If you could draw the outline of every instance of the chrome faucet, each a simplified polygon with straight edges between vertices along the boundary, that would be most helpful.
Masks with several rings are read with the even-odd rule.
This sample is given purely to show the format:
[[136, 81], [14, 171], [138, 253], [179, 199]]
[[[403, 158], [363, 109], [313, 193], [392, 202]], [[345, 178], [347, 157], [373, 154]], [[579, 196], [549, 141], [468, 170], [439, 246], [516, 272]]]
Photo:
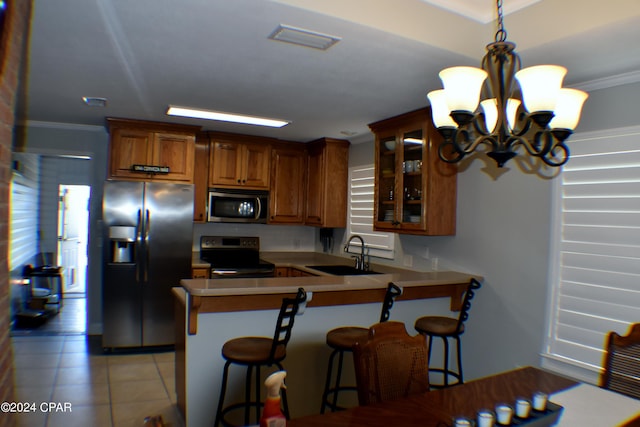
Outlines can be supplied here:
[[360, 256], [352, 256], [355, 260], [355, 267], [357, 270], [368, 271], [369, 269], [369, 263], [365, 259], [365, 243], [362, 237], [358, 235], [352, 235], [349, 239], [347, 243], [344, 247], [344, 252], [347, 252], [353, 239], [359, 239], [361, 243], [361, 252]]

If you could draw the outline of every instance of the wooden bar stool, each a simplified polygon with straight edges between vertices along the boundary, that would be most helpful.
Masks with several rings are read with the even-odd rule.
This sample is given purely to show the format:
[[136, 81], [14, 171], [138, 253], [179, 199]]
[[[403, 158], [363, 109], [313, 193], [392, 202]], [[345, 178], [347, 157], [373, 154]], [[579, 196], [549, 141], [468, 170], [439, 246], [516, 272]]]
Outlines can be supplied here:
[[[286, 347], [290, 339], [295, 317], [299, 309], [299, 305], [306, 301], [306, 294], [303, 288], [299, 288], [295, 298], [283, 298], [273, 338], [263, 337], [241, 337], [227, 341], [222, 347], [222, 356], [226, 361], [224, 366], [223, 377], [214, 427], [218, 427], [221, 422], [223, 426], [234, 426], [224, 418], [228, 412], [244, 408], [244, 425], [259, 424], [261, 409], [263, 405], [260, 396], [261, 385], [260, 367], [276, 365], [280, 371], [284, 369], [281, 363], [286, 358]], [[231, 364], [243, 365], [247, 367], [245, 382], [245, 401], [224, 407], [224, 402], [227, 385], [229, 368]], [[289, 414], [286, 393], [283, 388], [282, 394], [283, 412], [288, 420]], [[255, 400], [251, 401], [251, 384], [253, 367], [255, 371]], [[255, 422], [250, 424], [250, 409], [255, 407]]]
[[[346, 352], [351, 352], [354, 345], [358, 342], [363, 342], [367, 340], [369, 331], [368, 328], [353, 326], [345, 326], [330, 330], [326, 335], [326, 343], [333, 350], [329, 358], [329, 362], [322, 403], [320, 412], [323, 413], [328, 406], [332, 412], [343, 409], [337, 405], [338, 395], [341, 391], [352, 391], [357, 392], [357, 387], [354, 385], [341, 385], [341, 379], [344, 356]], [[386, 292], [381, 311], [380, 322], [386, 322], [390, 316], [390, 311], [396, 297], [402, 294], [402, 289], [393, 283], [389, 283]], [[332, 387], [331, 380], [333, 376], [333, 367], [336, 355], [338, 358], [336, 377]]]
[[[462, 365], [461, 342], [460, 337], [465, 331], [464, 323], [469, 317], [469, 311], [475, 290], [479, 289], [481, 285], [477, 280], [472, 278], [464, 294], [462, 306], [458, 318], [454, 318], [439, 316], [424, 316], [416, 320], [414, 326], [417, 331], [428, 338], [428, 361], [429, 371], [443, 374], [443, 384], [434, 384], [431, 379], [430, 382], [432, 388], [443, 388], [452, 385], [464, 383], [463, 376]], [[442, 368], [433, 368], [430, 362], [432, 345], [434, 336], [443, 339], [444, 351], [444, 359]], [[456, 370], [449, 369], [449, 338], [453, 338], [456, 342], [457, 356], [457, 366]], [[449, 384], [450, 377], [456, 378], [456, 382]]]

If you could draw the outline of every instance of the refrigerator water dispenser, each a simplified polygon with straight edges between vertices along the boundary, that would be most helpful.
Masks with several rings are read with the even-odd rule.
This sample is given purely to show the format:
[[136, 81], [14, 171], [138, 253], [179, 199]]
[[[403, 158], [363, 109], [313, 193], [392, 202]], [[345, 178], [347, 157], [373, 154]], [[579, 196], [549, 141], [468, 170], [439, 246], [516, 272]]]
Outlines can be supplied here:
[[109, 229], [109, 236], [112, 249], [112, 263], [129, 263], [133, 262], [133, 249], [135, 241], [135, 234], [136, 228], [132, 226], [111, 226]]

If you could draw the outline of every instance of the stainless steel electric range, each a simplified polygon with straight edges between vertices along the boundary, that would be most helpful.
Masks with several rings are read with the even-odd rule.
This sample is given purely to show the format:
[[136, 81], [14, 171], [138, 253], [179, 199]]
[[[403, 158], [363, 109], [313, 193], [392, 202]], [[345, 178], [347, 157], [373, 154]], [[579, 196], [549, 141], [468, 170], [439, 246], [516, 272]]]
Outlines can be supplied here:
[[275, 265], [260, 259], [260, 246], [259, 237], [212, 236], [202, 236], [200, 243], [200, 258], [211, 265], [211, 279], [234, 278], [249, 278], [274, 277], [275, 273]]

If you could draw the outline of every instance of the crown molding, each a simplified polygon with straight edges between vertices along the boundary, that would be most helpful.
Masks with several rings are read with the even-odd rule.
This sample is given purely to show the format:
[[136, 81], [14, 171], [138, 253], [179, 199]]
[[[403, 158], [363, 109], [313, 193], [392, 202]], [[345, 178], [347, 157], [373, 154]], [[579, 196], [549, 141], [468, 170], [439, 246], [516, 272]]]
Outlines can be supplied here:
[[640, 82], [640, 70], [629, 72], [613, 76], [596, 79], [578, 84], [574, 86], [575, 88], [589, 92], [595, 90], [604, 89], [622, 85]]
[[20, 121], [17, 125], [20, 126], [35, 128], [42, 128], [64, 130], [74, 130], [105, 133], [106, 131], [105, 126], [89, 125], [75, 124], [69, 123], [51, 122], [41, 121], [28, 120], [24, 121]]

